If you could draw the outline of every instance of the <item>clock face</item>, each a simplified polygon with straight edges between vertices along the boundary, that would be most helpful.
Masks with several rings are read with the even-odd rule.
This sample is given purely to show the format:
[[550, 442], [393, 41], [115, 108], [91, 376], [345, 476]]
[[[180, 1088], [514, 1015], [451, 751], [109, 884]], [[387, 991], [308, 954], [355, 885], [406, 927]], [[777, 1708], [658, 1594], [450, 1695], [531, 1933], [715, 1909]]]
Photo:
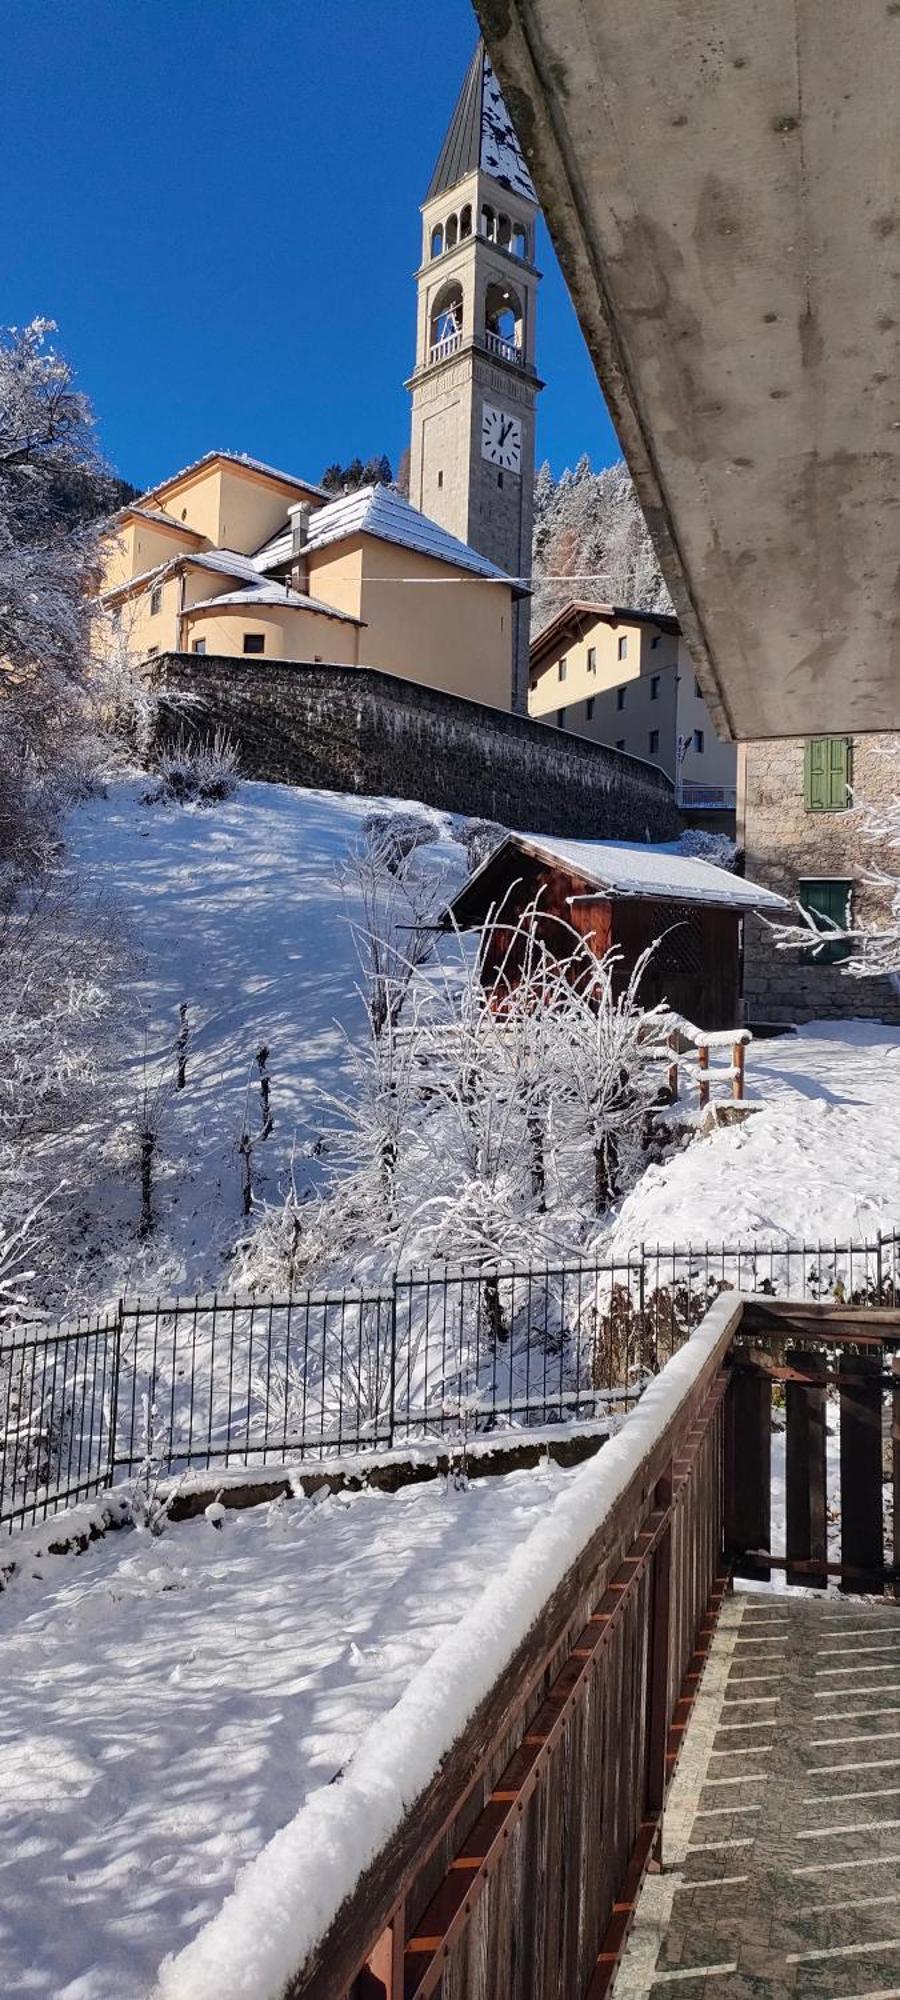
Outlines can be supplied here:
[[521, 424], [518, 419], [484, 402], [482, 409], [482, 454], [484, 458], [500, 467], [518, 474], [521, 468]]

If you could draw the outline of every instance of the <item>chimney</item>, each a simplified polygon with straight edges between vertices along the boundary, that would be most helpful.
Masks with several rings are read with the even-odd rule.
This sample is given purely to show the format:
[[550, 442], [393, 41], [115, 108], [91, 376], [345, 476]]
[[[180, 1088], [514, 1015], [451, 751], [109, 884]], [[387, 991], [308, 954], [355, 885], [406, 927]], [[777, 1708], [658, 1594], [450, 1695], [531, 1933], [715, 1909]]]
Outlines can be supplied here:
[[289, 507], [288, 511], [291, 527], [291, 565], [289, 582], [292, 588], [301, 593], [308, 594], [309, 582], [309, 572], [307, 554], [311, 508], [309, 503], [297, 503]]

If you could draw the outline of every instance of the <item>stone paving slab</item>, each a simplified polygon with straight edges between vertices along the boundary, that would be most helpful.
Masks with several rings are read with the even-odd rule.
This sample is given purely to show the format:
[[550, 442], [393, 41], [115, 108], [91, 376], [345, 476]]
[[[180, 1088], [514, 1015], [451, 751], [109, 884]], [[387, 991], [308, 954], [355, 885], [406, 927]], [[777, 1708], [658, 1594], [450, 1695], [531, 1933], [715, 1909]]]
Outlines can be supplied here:
[[900, 1607], [873, 1601], [772, 1591], [735, 1593], [726, 1600], [704, 1672], [664, 1819], [662, 1874], [647, 1878], [614, 1988], [615, 2000], [766, 2000], [789, 1995], [820, 2000], [900, 2000]]

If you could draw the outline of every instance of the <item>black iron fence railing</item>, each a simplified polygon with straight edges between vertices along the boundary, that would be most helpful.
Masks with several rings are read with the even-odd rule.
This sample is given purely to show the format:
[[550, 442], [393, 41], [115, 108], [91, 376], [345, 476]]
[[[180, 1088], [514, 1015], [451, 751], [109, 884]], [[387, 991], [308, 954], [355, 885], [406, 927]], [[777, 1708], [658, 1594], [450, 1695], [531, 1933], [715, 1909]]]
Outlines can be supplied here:
[[0, 1336], [0, 1528], [16, 1529], [129, 1478], [404, 1446], [408, 1441], [607, 1417], [612, 1422], [632, 1404], [722, 1291], [889, 1307], [900, 1304], [900, 1233], [878, 1233], [871, 1241], [646, 1247], [623, 1260], [412, 1272], [379, 1287], [301, 1292], [273, 1299], [226, 1297], [121, 1302], [116, 1308], [66, 1326], [16, 1325]]

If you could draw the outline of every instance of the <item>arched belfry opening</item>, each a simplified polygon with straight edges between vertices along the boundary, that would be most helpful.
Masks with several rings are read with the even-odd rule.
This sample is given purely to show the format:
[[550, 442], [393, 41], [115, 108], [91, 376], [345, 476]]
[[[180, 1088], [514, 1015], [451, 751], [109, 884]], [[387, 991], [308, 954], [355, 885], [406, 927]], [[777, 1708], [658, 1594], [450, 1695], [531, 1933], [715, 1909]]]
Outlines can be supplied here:
[[437, 293], [432, 303], [429, 324], [429, 360], [433, 362], [440, 361], [456, 351], [461, 346], [463, 325], [463, 294], [460, 282], [450, 279]]
[[522, 301], [512, 288], [493, 281], [487, 287], [485, 295], [485, 314], [484, 329], [485, 345], [500, 358], [521, 364], [524, 359], [524, 318]]

